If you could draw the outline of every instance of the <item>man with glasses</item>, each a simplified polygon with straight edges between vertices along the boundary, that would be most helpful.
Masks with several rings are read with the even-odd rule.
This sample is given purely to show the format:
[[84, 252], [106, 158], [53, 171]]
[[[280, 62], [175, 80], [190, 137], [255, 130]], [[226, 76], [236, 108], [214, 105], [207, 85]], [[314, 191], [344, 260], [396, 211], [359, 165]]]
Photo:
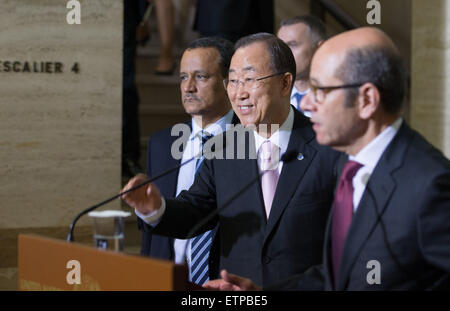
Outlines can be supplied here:
[[[450, 289], [450, 161], [418, 133], [409, 127], [401, 116], [406, 90], [406, 78], [405, 69], [397, 48], [388, 36], [376, 28], [361, 28], [335, 36], [324, 43], [313, 57], [310, 76], [312, 91], [302, 103], [302, 108], [311, 112], [311, 119], [318, 142], [348, 154], [348, 159], [343, 167], [325, 237], [323, 264], [279, 284], [278, 289], [311, 289], [313, 284], [318, 284], [327, 290], [419, 290]], [[251, 281], [222, 271], [222, 280], [213, 281], [206, 286], [218, 289], [257, 289]]]
[[[230, 101], [243, 126], [252, 129], [243, 133], [245, 140], [245, 157], [238, 157], [239, 148], [234, 149], [232, 158], [206, 160], [189, 191], [182, 192], [175, 200], [162, 198], [156, 186], [150, 185], [125, 196], [124, 200], [141, 213], [154, 217], [155, 233], [183, 237], [192, 232], [192, 228], [214, 212], [219, 213], [200, 228], [200, 232], [208, 230], [218, 224], [220, 255], [220, 268], [251, 278], [260, 285], [268, 285], [294, 274], [302, 272], [321, 261], [324, 230], [331, 204], [337, 175], [336, 164], [340, 154], [327, 147], [320, 146], [316, 141], [308, 119], [290, 105], [289, 100], [295, 74], [295, 60], [289, 47], [274, 35], [262, 33], [242, 38], [235, 44], [235, 52], [231, 61], [228, 78], [225, 83]], [[239, 146], [238, 140], [230, 140], [226, 134], [226, 149]], [[291, 161], [279, 162], [279, 156], [287, 152], [292, 155]], [[143, 181], [143, 178], [135, 178], [123, 189], [126, 190]]]
[[[191, 115], [191, 120], [183, 125], [189, 134], [183, 137], [176, 128], [181, 124], [156, 132], [149, 140], [147, 151], [147, 176], [155, 176], [180, 164], [186, 162], [200, 153], [205, 138], [216, 136], [225, 131], [227, 124], [237, 124], [238, 120], [231, 107], [226, 91], [222, 86], [223, 80], [227, 77], [230, 61], [234, 51], [232, 43], [225, 39], [205, 37], [192, 41], [183, 53], [180, 64], [180, 87], [182, 104], [187, 114]], [[202, 257], [203, 261], [192, 260], [202, 249], [197, 241], [203, 241], [210, 245], [216, 236], [214, 230], [203, 235], [188, 240], [184, 239], [177, 239], [153, 234], [152, 227], [145, 216], [136, 211], [139, 227], [142, 233], [142, 245], [141, 254], [150, 257], [172, 260], [179, 264], [188, 261], [191, 281], [197, 284], [204, 284], [209, 278], [209, 274], [216, 270], [217, 262], [214, 250], [207, 247], [196, 258]], [[175, 197], [183, 190], [189, 189], [202, 163], [202, 157], [193, 160], [172, 173], [154, 182], [165, 197]], [[172, 151], [172, 144], [179, 139], [184, 139], [186, 144], [181, 156], [175, 156]]]

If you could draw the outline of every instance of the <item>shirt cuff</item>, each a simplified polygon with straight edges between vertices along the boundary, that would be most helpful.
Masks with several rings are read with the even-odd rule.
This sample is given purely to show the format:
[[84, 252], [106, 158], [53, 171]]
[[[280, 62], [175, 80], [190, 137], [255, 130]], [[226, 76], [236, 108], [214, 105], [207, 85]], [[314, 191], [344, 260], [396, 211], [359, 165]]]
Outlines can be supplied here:
[[154, 227], [158, 225], [165, 211], [166, 205], [166, 203], [164, 197], [161, 197], [161, 202], [162, 200], [161, 206], [158, 210], [151, 212], [147, 214], [143, 214], [135, 210], [135, 214], [140, 218], [146, 223], [151, 226]]

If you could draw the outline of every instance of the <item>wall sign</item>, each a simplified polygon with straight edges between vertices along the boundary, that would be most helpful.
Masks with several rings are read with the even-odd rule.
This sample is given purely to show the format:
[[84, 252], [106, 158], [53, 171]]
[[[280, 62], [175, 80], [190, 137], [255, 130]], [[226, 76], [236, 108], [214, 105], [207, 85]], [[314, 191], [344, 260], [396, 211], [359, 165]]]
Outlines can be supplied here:
[[37, 73], [56, 74], [60, 74], [69, 71], [77, 74], [80, 70], [79, 65], [77, 62], [70, 64], [65, 64], [61, 62], [55, 61], [34, 61], [12, 60], [0, 60], [0, 73]]

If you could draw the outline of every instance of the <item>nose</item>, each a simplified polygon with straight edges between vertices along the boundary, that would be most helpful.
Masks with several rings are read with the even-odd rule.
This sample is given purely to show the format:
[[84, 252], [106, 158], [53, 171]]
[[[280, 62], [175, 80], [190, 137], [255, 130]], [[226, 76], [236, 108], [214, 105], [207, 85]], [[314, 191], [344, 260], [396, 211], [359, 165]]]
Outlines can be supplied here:
[[236, 95], [239, 100], [244, 100], [248, 98], [249, 96], [249, 94], [246, 88], [245, 89], [245, 84], [240, 81], [239, 82], [235, 90]]
[[313, 97], [312, 92], [310, 92], [302, 98], [300, 102], [300, 109], [305, 112], [313, 112], [315, 109], [315, 102]]
[[192, 77], [188, 77], [183, 83], [183, 91], [187, 93], [191, 93], [196, 92], [196, 88], [195, 79]]

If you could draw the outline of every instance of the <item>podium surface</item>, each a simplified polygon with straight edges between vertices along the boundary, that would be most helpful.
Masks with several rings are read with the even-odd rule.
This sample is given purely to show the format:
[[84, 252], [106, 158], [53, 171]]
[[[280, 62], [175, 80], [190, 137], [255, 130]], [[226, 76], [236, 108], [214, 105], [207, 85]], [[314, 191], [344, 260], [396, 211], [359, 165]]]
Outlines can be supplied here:
[[102, 250], [96, 248], [74, 243], [32, 235], [19, 235], [18, 240], [18, 290], [95, 290], [140, 291], [152, 290], [163, 291], [188, 289], [187, 274], [187, 268], [182, 265], [177, 265], [170, 261], [149, 258]]

